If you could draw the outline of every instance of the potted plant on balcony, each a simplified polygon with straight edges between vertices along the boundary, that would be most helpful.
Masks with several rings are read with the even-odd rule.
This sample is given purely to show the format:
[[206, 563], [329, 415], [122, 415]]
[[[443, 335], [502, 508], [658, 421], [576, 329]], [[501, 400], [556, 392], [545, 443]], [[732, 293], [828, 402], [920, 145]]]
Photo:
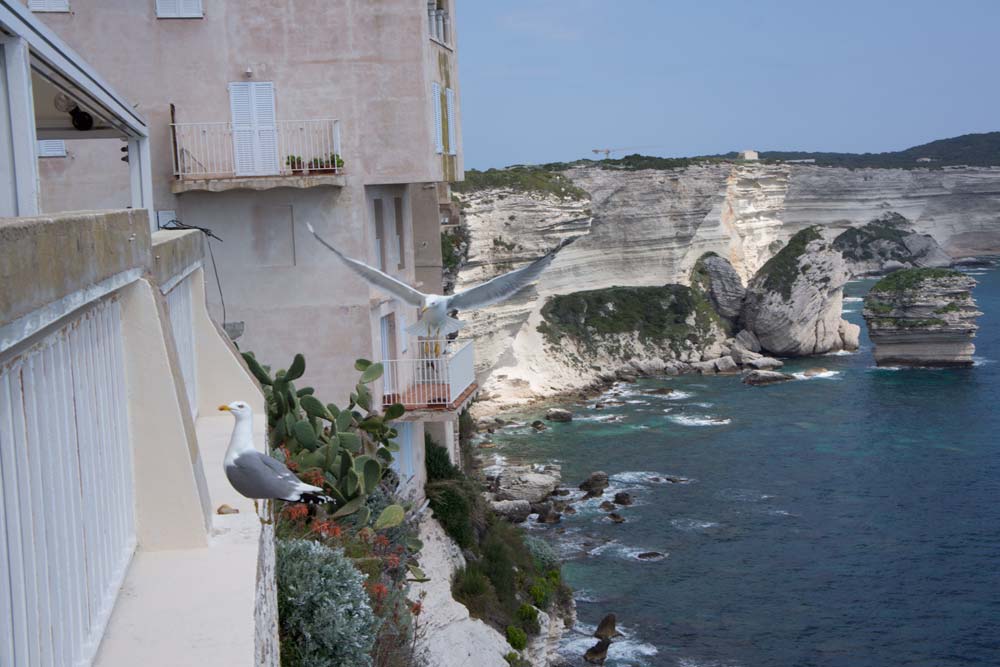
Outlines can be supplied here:
[[316, 157], [309, 161], [308, 165], [310, 173], [334, 173], [343, 167], [344, 163], [343, 159], [337, 153], [332, 153], [328, 156], [320, 157]]
[[287, 155], [285, 163], [290, 169], [293, 174], [302, 174], [304, 170], [303, 160], [301, 156], [293, 155]]

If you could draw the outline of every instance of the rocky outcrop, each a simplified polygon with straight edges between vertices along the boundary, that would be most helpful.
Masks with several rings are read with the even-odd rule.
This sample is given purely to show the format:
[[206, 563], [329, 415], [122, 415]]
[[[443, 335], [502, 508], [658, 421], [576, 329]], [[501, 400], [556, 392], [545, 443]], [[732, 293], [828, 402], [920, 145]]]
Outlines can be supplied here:
[[536, 467], [530, 466], [512, 466], [502, 469], [494, 481], [495, 495], [495, 500], [521, 500], [530, 503], [539, 503], [547, 499], [560, 484], [561, 479], [558, 467], [554, 466]]
[[602, 471], [597, 471], [590, 474], [587, 479], [582, 482], [579, 486], [580, 489], [586, 492], [585, 498], [598, 497], [602, 495], [604, 490], [609, 486], [609, 478], [606, 472]]
[[818, 227], [811, 227], [796, 233], [780, 251], [765, 264], [750, 283], [741, 316], [742, 325], [755, 335], [764, 351], [783, 356], [804, 356], [856, 348], [853, 325], [841, 319], [843, 295], [841, 290], [850, 276], [842, 256], [825, 241]]
[[863, 313], [874, 348], [874, 356], [878, 366], [970, 366], [975, 348], [972, 340], [978, 329], [976, 318], [981, 315], [972, 296], [972, 290], [976, 283], [974, 279], [960, 272], [946, 269], [904, 269], [891, 274], [877, 283], [865, 298]]
[[711, 251], [699, 258], [692, 271], [691, 286], [703, 292], [716, 312], [730, 323], [735, 322], [741, 312], [746, 290], [740, 277], [730, 262]]
[[954, 261], [930, 234], [917, 234], [913, 231], [909, 220], [896, 212], [888, 212], [865, 225], [846, 230], [833, 241], [833, 247], [842, 253], [852, 275], [876, 274], [901, 268], [947, 267]]
[[570, 422], [573, 418], [573, 414], [569, 410], [558, 408], [552, 408], [546, 412], [546, 420], [556, 422]]

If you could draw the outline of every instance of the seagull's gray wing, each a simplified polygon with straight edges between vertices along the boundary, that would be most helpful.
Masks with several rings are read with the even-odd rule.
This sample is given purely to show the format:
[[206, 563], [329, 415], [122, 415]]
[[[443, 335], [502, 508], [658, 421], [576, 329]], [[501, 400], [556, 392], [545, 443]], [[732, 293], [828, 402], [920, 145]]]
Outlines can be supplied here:
[[237, 456], [231, 465], [225, 467], [227, 477], [234, 488], [243, 495], [250, 498], [262, 499], [298, 500], [302, 492], [316, 487], [304, 484], [295, 474], [279, 461], [258, 451], [247, 451]]
[[307, 223], [308, 229], [321, 244], [334, 253], [354, 271], [370, 284], [381, 289], [414, 306], [423, 306], [426, 295], [404, 283], [384, 273], [357, 260], [347, 257], [319, 236], [311, 224]]
[[559, 251], [578, 237], [574, 237], [564, 240], [555, 248], [544, 256], [521, 268], [494, 278], [480, 285], [455, 294], [449, 301], [450, 307], [460, 310], [466, 310], [484, 307], [502, 301], [511, 296], [535, 280], [551, 263]]

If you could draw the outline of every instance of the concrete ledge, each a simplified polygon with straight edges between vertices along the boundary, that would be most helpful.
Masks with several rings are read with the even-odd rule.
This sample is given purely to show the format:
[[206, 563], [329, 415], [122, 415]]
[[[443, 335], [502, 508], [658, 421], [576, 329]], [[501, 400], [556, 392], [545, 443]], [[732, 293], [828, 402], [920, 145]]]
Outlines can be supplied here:
[[64, 297], [88, 288], [111, 277], [136, 268], [146, 268], [150, 262], [150, 235], [147, 211], [130, 209], [115, 211], [90, 211], [63, 213], [52, 216], [0, 219], [0, 270], [0, 327]]
[[152, 233], [152, 262], [151, 271], [156, 281], [161, 287], [204, 258], [204, 246], [203, 233], [197, 230], [160, 230]]
[[194, 191], [221, 192], [233, 190], [268, 190], [278, 188], [290, 188], [303, 189], [322, 186], [345, 187], [347, 178], [342, 174], [322, 174], [320, 175], [283, 176], [274, 176], [231, 178], [183, 179], [173, 181], [171, 187], [172, 193], [177, 194]]

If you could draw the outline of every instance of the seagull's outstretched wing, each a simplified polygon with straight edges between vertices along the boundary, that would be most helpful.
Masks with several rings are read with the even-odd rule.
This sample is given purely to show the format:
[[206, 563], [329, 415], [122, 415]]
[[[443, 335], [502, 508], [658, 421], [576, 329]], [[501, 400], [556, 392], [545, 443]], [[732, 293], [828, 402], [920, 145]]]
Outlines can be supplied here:
[[414, 306], [423, 306], [425, 298], [424, 294], [406, 284], [382, 272], [359, 261], [347, 257], [319, 236], [311, 224], [307, 223], [308, 229], [320, 243], [334, 253], [354, 271], [362, 277], [366, 282], [387, 292]]
[[484, 307], [504, 300], [513, 295], [536, 279], [551, 263], [559, 251], [578, 237], [574, 237], [564, 240], [555, 248], [544, 256], [521, 268], [496, 277], [482, 284], [455, 294], [449, 301], [449, 307], [460, 310], [465, 310]]

